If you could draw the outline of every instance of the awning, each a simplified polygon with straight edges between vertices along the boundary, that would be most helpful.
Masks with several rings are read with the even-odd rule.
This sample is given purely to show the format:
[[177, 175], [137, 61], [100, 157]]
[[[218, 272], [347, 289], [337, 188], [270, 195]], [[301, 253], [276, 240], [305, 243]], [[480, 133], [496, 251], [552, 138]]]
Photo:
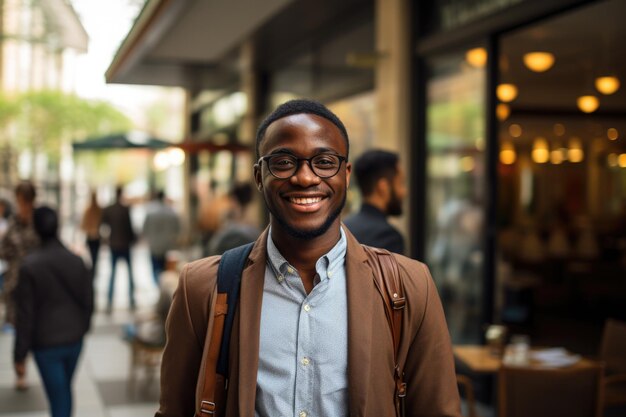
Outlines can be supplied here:
[[113, 134], [100, 137], [88, 138], [83, 141], [72, 143], [73, 151], [84, 151], [89, 150], [96, 151], [101, 150], [124, 149], [161, 149], [178, 145], [176, 144], [150, 136], [142, 132], [128, 132], [126, 133]]

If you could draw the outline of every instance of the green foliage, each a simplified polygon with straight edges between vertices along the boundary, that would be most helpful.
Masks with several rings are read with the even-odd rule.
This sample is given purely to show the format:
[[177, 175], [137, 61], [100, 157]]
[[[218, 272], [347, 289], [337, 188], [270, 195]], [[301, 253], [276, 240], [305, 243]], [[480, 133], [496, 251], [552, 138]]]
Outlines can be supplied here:
[[15, 137], [9, 137], [11, 144], [20, 148], [29, 148], [45, 152], [53, 159], [59, 156], [61, 142], [111, 133], [130, 130], [133, 123], [123, 114], [106, 102], [85, 100], [74, 95], [63, 93], [59, 91], [44, 91], [26, 92], [12, 99], [0, 97], [0, 128], [6, 132], [5, 127], [13, 123], [17, 128], [13, 130]]

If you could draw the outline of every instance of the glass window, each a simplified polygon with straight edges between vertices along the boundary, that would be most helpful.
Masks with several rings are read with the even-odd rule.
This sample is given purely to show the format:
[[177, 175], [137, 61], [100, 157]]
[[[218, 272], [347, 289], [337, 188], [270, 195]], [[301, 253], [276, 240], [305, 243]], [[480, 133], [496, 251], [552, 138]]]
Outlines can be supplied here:
[[483, 48], [471, 48], [467, 51], [450, 55], [433, 58], [428, 61], [426, 133], [427, 158], [426, 209], [426, 261], [431, 270], [441, 296], [453, 342], [479, 342], [482, 324], [483, 270], [484, 249], [483, 244], [485, 169], [485, 75], [486, 53]]

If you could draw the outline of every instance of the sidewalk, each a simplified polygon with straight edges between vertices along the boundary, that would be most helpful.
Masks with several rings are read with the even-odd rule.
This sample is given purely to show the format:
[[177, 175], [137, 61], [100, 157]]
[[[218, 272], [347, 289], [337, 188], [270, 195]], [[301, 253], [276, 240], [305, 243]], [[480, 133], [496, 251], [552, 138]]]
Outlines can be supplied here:
[[[74, 416], [105, 417], [119, 417], [152, 416], [157, 409], [159, 384], [158, 375], [148, 384], [141, 378], [134, 392], [129, 392], [127, 382], [129, 373], [130, 353], [129, 344], [122, 339], [122, 325], [132, 321], [132, 316], [128, 308], [128, 287], [127, 270], [123, 263], [118, 263], [113, 314], [108, 317], [104, 312], [110, 272], [110, 254], [107, 247], [102, 247], [94, 286], [96, 301], [96, 311], [93, 318], [92, 329], [86, 337], [78, 368], [74, 378]], [[14, 380], [12, 359], [13, 345], [13, 334], [0, 334], [0, 417], [45, 417], [49, 415], [47, 402], [36, 366], [29, 356], [27, 367], [29, 388], [26, 392], [18, 392], [13, 388]], [[132, 256], [136, 299], [139, 313], [150, 310], [151, 305], [158, 299], [158, 290], [153, 281], [148, 250], [144, 243], [140, 243], [133, 249]]]

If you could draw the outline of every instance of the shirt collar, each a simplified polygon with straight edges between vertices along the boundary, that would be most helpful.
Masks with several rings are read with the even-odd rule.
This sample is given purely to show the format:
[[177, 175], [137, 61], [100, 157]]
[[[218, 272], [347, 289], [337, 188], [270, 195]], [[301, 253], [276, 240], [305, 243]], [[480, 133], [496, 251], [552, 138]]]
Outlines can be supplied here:
[[[347, 247], [347, 239], [343, 227], [340, 227], [340, 238], [336, 245], [327, 253], [318, 259], [316, 263], [316, 269], [321, 281], [329, 277], [328, 272], [332, 277], [332, 272], [339, 266], [343, 266], [345, 262], [345, 258]], [[275, 245], [272, 238], [272, 230], [270, 226], [267, 241], [267, 247], [268, 261], [272, 270], [277, 277], [280, 274], [285, 275], [290, 265]]]

